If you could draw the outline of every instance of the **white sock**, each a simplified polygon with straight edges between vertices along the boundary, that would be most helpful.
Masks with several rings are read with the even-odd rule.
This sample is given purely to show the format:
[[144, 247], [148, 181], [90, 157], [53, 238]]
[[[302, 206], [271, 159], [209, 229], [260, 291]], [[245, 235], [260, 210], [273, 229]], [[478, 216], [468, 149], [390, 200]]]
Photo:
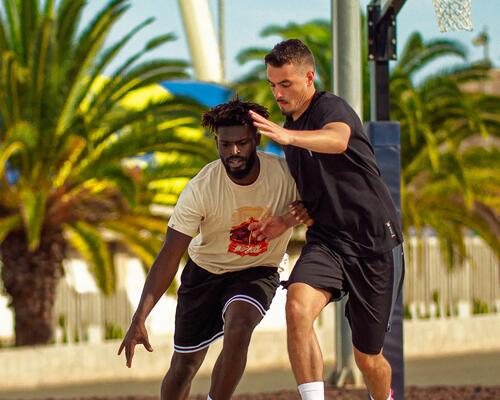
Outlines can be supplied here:
[[209, 396], [211, 395], [208, 395], [207, 400], [214, 400]]
[[[392, 391], [391, 389], [387, 398], [387, 400], [391, 400], [393, 399], [392, 395]], [[374, 400], [374, 399], [371, 395], [370, 393], [370, 399], [373, 400]]]
[[302, 400], [324, 400], [324, 382], [322, 381], [315, 382], [305, 383], [298, 386], [298, 389]]

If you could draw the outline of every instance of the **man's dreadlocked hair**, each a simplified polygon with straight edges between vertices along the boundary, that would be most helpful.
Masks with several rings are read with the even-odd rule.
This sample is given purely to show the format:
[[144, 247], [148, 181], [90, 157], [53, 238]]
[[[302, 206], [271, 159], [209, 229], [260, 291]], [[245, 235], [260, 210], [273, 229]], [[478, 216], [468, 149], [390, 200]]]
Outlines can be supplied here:
[[269, 115], [268, 110], [264, 107], [255, 103], [242, 101], [238, 99], [233, 100], [219, 105], [204, 113], [202, 117], [201, 126], [208, 128], [214, 133], [216, 133], [218, 128], [222, 126], [245, 125], [254, 128], [252, 119], [249, 115], [249, 111], [253, 111], [268, 119]]

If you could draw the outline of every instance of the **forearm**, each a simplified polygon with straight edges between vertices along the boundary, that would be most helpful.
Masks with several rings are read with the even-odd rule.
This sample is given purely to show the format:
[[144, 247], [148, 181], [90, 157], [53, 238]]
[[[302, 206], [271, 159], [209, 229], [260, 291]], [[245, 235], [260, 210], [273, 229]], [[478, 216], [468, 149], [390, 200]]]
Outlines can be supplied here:
[[145, 321], [149, 314], [163, 294], [165, 293], [175, 277], [178, 267], [178, 263], [174, 264], [171, 260], [164, 260], [165, 256], [164, 254], [160, 253], [150, 270], [147, 276], [144, 286], [139, 304], [133, 318]]
[[166, 291], [174, 279], [179, 267], [179, 263], [192, 238], [188, 236], [169, 228], [167, 233], [165, 242], [150, 270], [146, 279], [139, 304], [133, 318], [144, 321], [161, 297]]
[[318, 130], [312, 130], [304, 131], [288, 130], [289, 136], [289, 144], [291, 145], [320, 153], [335, 154], [343, 153], [347, 148], [347, 144], [343, 137], [339, 137], [332, 131], [325, 129]]

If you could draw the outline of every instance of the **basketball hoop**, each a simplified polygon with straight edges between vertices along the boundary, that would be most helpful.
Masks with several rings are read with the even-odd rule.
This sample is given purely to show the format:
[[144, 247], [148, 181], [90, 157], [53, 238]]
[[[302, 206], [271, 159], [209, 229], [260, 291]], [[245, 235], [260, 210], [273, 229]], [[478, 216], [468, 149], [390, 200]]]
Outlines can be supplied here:
[[472, 22], [472, 6], [471, 4], [472, 0], [433, 0], [433, 4], [435, 9], [439, 28], [441, 32], [454, 31], [462, 31], [467, 30], [471, 31], [473, 29]]

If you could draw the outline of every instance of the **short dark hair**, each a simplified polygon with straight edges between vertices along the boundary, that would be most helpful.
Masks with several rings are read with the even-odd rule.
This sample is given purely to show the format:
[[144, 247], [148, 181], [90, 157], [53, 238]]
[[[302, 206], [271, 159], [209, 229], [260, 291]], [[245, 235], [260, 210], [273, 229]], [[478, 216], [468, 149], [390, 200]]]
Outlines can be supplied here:
[[298, 39], [289, 39], [276, 44], [274, 47], [265, 57], [265, 64], [275, 67], [281, 67], [286, 64], [301, 65], [309, 65], [314, 67], [315, 64], [314, 57], [308, 46]]
[[218, 128], [222, 126], [245, 125], [254, 128], [253, 121], [249, 115], [249, 111], [253, 111], [266, 118], [269, 118], [269, 113], [266, 107], [254, 103], [242, 101], [238, 99], [233, 100], [216, 106], [203, 114], [202, 117], [201, 126], [208, 128], [213, 132], [216, 133]]

